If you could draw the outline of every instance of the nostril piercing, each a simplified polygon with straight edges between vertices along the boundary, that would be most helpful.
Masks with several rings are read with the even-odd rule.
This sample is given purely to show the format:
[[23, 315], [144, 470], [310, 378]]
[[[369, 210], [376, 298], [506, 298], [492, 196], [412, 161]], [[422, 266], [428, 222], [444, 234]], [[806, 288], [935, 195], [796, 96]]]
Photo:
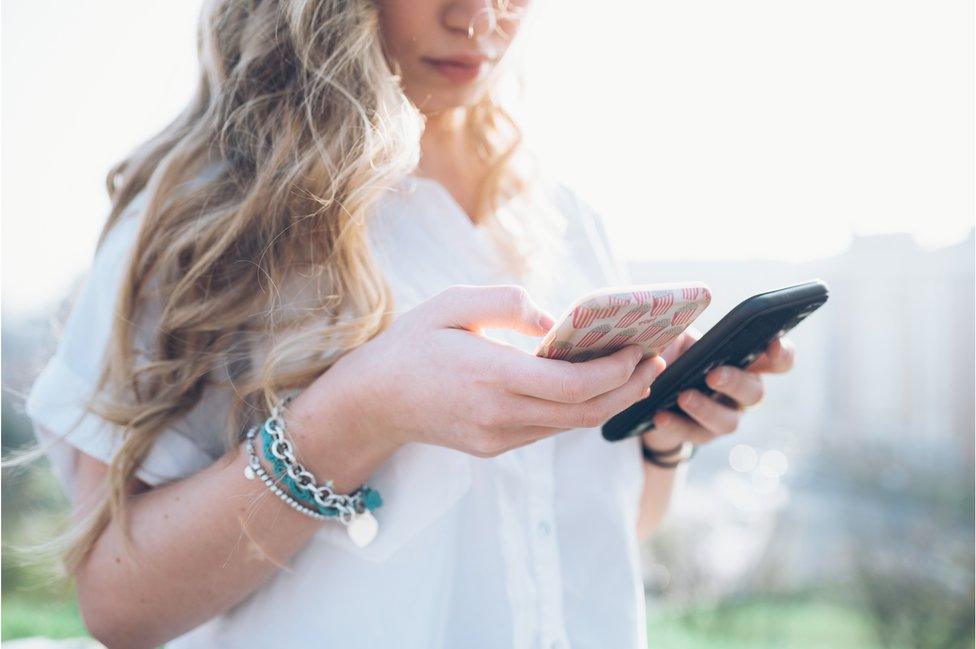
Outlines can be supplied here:
[[467, 37], [470, 39], [475, 37], [475, 25], [477, 21], [482, 14], [487, 14], [488, 28], [485, 33], [489, 34], [496, 30], [498, 27], [494, 12], [488, 8], [484, 8], [475, 13], [472, 17], [467, 27]]

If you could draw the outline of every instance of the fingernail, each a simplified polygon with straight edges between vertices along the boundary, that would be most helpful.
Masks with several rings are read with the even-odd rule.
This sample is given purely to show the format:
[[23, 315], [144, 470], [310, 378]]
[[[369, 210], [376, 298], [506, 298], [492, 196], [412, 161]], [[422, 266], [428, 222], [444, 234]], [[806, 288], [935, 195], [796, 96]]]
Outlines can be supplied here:
[[548, 331], [555, 325], [555, 321], [553, 317], [544, 312], [538, 317], [538, 324], [541, 329]]
[[660, 375], [667, 367], [667, 363], [659, 356], [661, 360], [657, 365], [656, 363], [654, 373], [655, 371], [655, 376]]
[[721, 368], [715, 371], [713, 381], [714, 385], [718, 387], [723, 386], [727, 383], [729, 376], [728, 370], [724, 368]]

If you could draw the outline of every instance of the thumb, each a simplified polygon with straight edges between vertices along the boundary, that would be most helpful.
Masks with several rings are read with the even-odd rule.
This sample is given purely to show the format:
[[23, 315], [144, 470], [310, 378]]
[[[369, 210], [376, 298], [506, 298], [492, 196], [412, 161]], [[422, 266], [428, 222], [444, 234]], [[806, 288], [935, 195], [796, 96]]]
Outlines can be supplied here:
[[511, 329], [533, 336], [544, 335], [554, 324], [554, 319], [536, 304], [525, 289], [516, 285], [475, 286], [465, 285], [455, 285], [446, 289], [432, 299], [431, 321], [435, 326], [459, 328], [476, 331], [487, 328], [502, 328]]

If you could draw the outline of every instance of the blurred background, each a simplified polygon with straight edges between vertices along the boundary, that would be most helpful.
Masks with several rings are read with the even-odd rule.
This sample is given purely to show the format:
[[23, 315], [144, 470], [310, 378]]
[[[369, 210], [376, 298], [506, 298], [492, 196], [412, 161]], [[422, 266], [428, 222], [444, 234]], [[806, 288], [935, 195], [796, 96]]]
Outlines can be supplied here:
[[[767, 397], [733, 435], [703, 448], [691, 463], [664, 528], [644, 547], [650, 645], [664, 647], [972, 647], [974, 618], [974, 195], [974, 4], [969, 0], [867, 0], [698, 2], [542, 0], [527, 35], [527, 99], [521, 112], [527, 135], [550, 168], [602, 213], [613, 246], [636, 282], [702, 280], [712, 288], [714, 302], [696, 324], [703, 332], [738, 302], [757, 292], [820, 277], [832, 288], [829, 303], [791, 334], [800, 352], [794, 372], [767, 378]], [[196, 71], [194, 32], [200, 0], [2, 0], [2, 34], [2, 439], [4, 454], [33, 441], [22, 398], [52, 350], [73, 291], [86, 270], [108, 208], [103, 177], [111, 164], [170, 120], [189, 97]], [[63, 524], [66, 504], [44, 461], [26, 471], [2, 473], [2, 637], [69, 637], [84, 634], [70, 589], [50, 583], [43, 568], [21, 566], [10, 546], [47, 537]]]

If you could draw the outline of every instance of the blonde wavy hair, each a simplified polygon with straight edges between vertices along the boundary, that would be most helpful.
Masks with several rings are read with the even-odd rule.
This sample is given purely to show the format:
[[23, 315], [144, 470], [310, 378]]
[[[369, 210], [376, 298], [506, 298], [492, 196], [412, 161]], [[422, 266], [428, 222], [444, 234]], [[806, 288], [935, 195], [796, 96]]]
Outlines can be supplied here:
[[[64, 538], [63, 567], [72, 575], [109, 522], [117, 518], [127, 531], [126, 496], [136, 472], [160, 434], [198, 403], [209, 385], [231, 387], [238, 397], [227, 417], [227, 442], [237, 444], [248, 426], [261, 420], [282, 392], [307, 386], [344, 354], [379, 334], [392, 321], [392, 292], [368, 253], [365, 217], [378, 198], [417, 166], [424, 118], [407, 99], [384, 54], [378, 27], [378, 10], [372, 0], [214, 0], [204, 5], [197, 33], [201, 75], [193, 100], [172, 123], [111, 169], [106, 180], [112, 207], [99, 239], [99, 247], [139, 194], [145, 195], [141, 223], [120, 291], [109, 346], [95, 394], [85, 408], [122, 430], [122, 444], [110, 464], [106, 488], [97, 507]], [[480, 191], [479, 215], [492, 213], [502, 201], [524, 192], [530, 182], [513, 163], [522, 143], [518, 125], [491, 95], [469, 109], [468, 128], [488, 169]], [[137, 325], [154, 299], [161, 311], [146, 324], [151, 343], [139, 359]]]

